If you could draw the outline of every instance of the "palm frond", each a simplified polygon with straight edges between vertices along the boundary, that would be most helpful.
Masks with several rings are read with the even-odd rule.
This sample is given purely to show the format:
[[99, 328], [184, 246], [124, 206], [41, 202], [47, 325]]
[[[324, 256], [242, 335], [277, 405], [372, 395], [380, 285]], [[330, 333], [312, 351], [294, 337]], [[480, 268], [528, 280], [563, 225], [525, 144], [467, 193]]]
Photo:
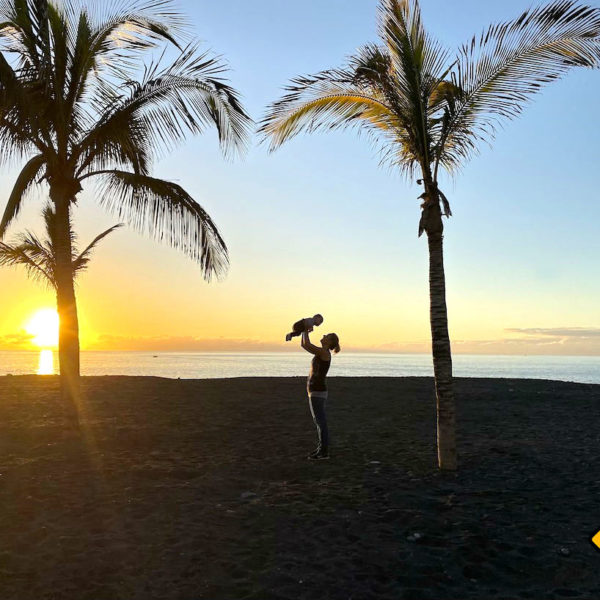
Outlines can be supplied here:
[[0, 163], [10, 162], [14, 158], [26, 155], [37, 148], [38, 152], [44, 149], [43, 138], [40, 134], [37, 120], [42, 108], [39, 102], [39, 96], [34, 92], [35, 80], [34, 75], [28, 71], [23, 69], [16, 71], [4, 55], [0, 52]]
[[313, 132], [323, 129], [333, 129], [356, 126], [367, 123], [383, 129], [389, 127], [397, 118], [380, 89], [370, 79], [377, 77], [378, 73], [372, 74], [373, 69], [362, 69], [353, 64], [353, 68], [326, 70], [313, 75], [294, 78], [285, 88], [287, 93], [269, 106], [260, 124], [258, 131], [264, 138], [270, 138], [270, 150], [274, 151], [285, 142], [302, 132]]
[[76, 275], [80, 272], [86, 269], [91, 258], [91, 254], [99, 242], [112, 232], [124, 225], [122, 222], [111, 227], [95, 237], [89, 245], [74, 259], [72, 264], [74, 275]]
[[226, 245], [209, 215], [181, 186], [171, 182], [143, 175], [122, 171], [99, 171], [93, 175], [102, 176], [99, 190], [100, 204], [138, 231], [144, 233], [181, 251], [200, 264], [203, 276], [209, 282], [214, 274], [218, 277], [225, 273], [229, 264]]
[[43, 261], [36, 261], [35, 258], [36, 251], [42, 249], [41, 242], [35, 238], [30, 239], [28, 235], [28, 242], [22, 241], [15, 244], [11, 244], [0, 242], [0, 266], [24, 266], [28, 274], [32, 279], [43, 281], [49, 285], [55, 287], [56, 281], [53, 273], [48, 271]]
[[[94, 75], [94, 84], [98, 84], [98, 78], [104, 80], [108, 79], [127, 80], [134, 76], [141, 64], [137, 55], [155, 47], [162, 41], [172, 44], [179, 49], [182, 36], [187, 38], [185, 21], [181, 15], [172, 8], [172, 2], [168, 1], [132, 2], [101, 2], [87, 3], [73, 22], [78, 21], [77, 34], [74, 38], [70, 70], [68, 98], [67, 103], [77, 113], [77, 103], [81, 101], [91, 86], [90, 79]], [[102, 71], [108, 71], [109, 77], [104, 77]]]
[[[271, 112], [266, 115], [259, 129], [259, 133], [270, 137], [270, 150], [273, 151], [300, 132], [305, 131], [311, 133], [323, 128], [330, 130], [361, 125], [360, 119], [367, 121], [385, 130], [396, 118], [388, 107], [379, 100], [368, 96], [359, 89], [353, 89], [349, 86], [345, 88], [338, 86], [329, 86], [321, 85], [319, 90], [322, 94], [290, 106], [286, 110], [282, 110], [283, 106], [271, 107]], [[302, 84], [301, 80], [296, 78], [295, 83]], [[308, 82], [308, 78], [304, 78], [303, 82]]]
[[43, 16], [47, 9], [48, 0], [33, 0], [29, 2], [25, 0], [19, 0], [9, 1], [5, 0], [0, 3], [0, 39], [10, 52], [16, 53], [19, 57], [21, 66], [31, 65], [40, 71], [43, 66], [43, 57], [41, 53], [43, 44], [47, 42], [48, 31], [43, 27], [45, 20]]
[[7, 202], [0, 225], [0, 240], [3, 237], [7, 229], [10, 224], [18, 214], [22, 205], [24, 199], [30, 189], [36, 182], [36, 178], [45, 164], [45, 157], [40, 154], [30, 159], [23, 168], [17, 178]]
[[119, 99], [115, 97], [115, 106], [102, 117], [86, 134], [82, 141], [74, 148], [73, 157], [78, 159], [77, 176], [82, 176], [89, 170], [93, 171], [116, 167], [128, 167], [141, 174], [148, 174], [152, 159], [151, 152], [155, 149], [149, 144], [148, 123], [132, 110], [121, 110]]
[[429, 118], [431, 96], [444, 78], [448, 68], [448, 51], [424, 29], [418, 0], [382, 0], [379, 9], [379, 31], [390, 57], [392, 66], [395, 92], [402, 102], [402, 111], [406, 122], [410, 124], [412, 151], [418, 158], [424, 168], [428, 170], [434, 159], [431, 153], [432, 139]]
[[[145, 175], [150, 153], [170, 148], [184, 139], [187, 132], [195, 134], [202, 133], [208, 126], [216, 126], [224, 154], [240, 153], [246, 148], [251, 119], [245, 112], [236, 93], [220, 76], [227, 69], [222, 60], [207, 53], [198, 54], [196, 46], [190, 46], [184, 50], [173, 63], [162, 69], [158, 63], [147, 66], [142, 82], [128, 81], [129, 94], [117, 96], [112, 89], [106, 88], [97, 96], [103, 105], [100, 118], [83, 137], [78, 148], [84, 167], [91, 164], [93, 170], [107, 167], [107, 159], [114, 157], [113, 148], [122, 145], [127, 159], [134, 169]], [[143, 164], [136, 165], [135, 155], [144, 156]], [[123, 144], [125, 131], [130, 143]]]
[[87, 2], [87, 10], [91, 23], [95, 25], [92, 45], [93, 53], [106, 53], [116, 50], [123, 52], [124, 50], [143, 51], [156, 46], [157, 42], [167, 41], [180, 49], [180, 40], [187, 38], [188, 22], [175, 7], [175, 3], [171, 0], [145, 0], [137, 1], [125, 0], [109, 2], [101, 0], [94, 2]]
[[417, 96], [426, 103], [433, 89], [443, 77], [443, 73], [447, 70], [449, 53], [431, 34], [427, 33], [422, 23], [419, 0], [381, 0], [378, 11], [378, 22], [379, 34], [389, 54], [398, 85], [407, 99]]
[[538, 93], [548, 84], [558, 79], [574, 66], [597, 67], [600, 63], [600, 9], [587, 6], [571, 0], [556, 0], [549, 4], [525, 11], [516, 19], [492, 26], [461, 48], [458, 56], [454, 83], [461, 92], [453, 105], [449, 107], [449, 144], [457, 159], [466, 158], [475, 151], [480, 140], [490, 140], [501, 123], [519, 115], [534, 95]]

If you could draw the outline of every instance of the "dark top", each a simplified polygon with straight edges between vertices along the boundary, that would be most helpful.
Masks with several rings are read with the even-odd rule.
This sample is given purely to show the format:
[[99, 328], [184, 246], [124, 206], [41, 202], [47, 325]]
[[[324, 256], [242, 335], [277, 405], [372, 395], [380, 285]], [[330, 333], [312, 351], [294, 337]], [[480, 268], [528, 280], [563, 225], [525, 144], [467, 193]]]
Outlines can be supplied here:
[[293, 333], [300, 333], [306, 331], [305, 321], [306, 320], [302, 319], [293, 324], [292, 329]]
[[307, 386], [309, 392], [318, 391], [327, 391], [326, 380], [326, 376], [330, 366], [331, 361], [326, 361], [315, 355], [311, 362], [311, 368], [308, 379]]

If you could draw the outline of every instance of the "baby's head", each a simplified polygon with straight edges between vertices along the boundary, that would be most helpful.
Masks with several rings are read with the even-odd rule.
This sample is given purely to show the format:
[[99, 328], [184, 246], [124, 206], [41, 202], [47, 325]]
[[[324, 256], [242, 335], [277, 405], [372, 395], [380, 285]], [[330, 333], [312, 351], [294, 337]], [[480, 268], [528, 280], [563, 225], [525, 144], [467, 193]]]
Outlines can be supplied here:
[[314, 324], [317, 326], [321, 325], [323, 323], [324, 319], [322, 315], [320, 314], [315, 314], [313, 317]]

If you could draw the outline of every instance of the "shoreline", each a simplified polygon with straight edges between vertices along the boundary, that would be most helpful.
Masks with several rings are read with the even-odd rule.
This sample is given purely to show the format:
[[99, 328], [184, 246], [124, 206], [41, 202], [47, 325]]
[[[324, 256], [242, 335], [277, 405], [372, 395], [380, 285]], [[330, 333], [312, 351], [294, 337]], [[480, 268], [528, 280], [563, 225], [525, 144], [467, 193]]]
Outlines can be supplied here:
[[[307, 379], [307, 375], [271, 376], [264, 376], [260, 375], [252, 376], [213, 377], [197, 378], [171, 377], [152, 375], [106, 374], [104, 375], [81, 375], [81, 381], [89, 381], [99, 379], [107, 379], [158, 380], [168, 382], [213, 382], [236, 381], [242, 382], [271, 381], [279, 383], [291, 380], [302, 381]], [[589, 387], [600, 389], [600, 383], [594, 383], [536, 378], [510, 377], [470, 377], [453, 376], [453, 382], [480, 382], [501, 383], [512, 382], [558, 384]], [[356, 376], [333, 376], [326, 377], [328, 382], [336, 381], [347, 382], [367, 380], [372, 381], [397, 381], [401, 382], [413, 380], [434, 382], [434, 377], [417, 375], [395, 376], [366, 375]], [[10, 374], [0, 375], [0, 384], [3, 379], [33, 378], [33, 382], [38, 379], [49, 381], [54, 380], [58, 382], [59, 374], [37, 374], [33, 373], [21, 374]]]

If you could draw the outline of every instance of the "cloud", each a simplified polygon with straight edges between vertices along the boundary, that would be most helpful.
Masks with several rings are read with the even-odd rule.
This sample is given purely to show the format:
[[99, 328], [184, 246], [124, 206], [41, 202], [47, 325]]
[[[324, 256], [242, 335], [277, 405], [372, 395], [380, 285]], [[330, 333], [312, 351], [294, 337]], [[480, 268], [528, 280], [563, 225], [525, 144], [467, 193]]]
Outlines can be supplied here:
[[359, 347], [345, 346], [343, 349], [360, 352], [371, 352], [394, 353], [431, 353], [431, 341], [413, 342], [401, 342], [395, 341], [374, 345], [367, 347]]
[[0, 350], [32, 350], [32, 340], [35, 336], [24, 331], [16, 333], [8, 334], [0, 336]]
[[[578, 355], [600, 356], [600, 329], [596, 328], [513, 328], [504, 330], [512, 337], [483, 340], [452, 340], [452, 351], [456, 354], [483, 354]], [[106, 334], [82, 345], [84, 350], [168, 352], [286, 352], [298, 351], [298, 343], [286, 343], [282, 341], [264, 340], [253, 338], [213, 338], [203, 339], [191, 336], [151, 336], [141, 337], [112, 335]], [[392, 341], [366, 346], [353, 345], [350, 340], [341, 347], [346, 352], [377, 353], [431, 353], [431, 340], [405, 342]], [[33, 350], [32, 335], [24, 331], [0, 336], [0, 350]]]
[[535, 335], [561, 337], [572, 338], [591, 338], [600, 337], [600, 328], [595, 328], [564, 327], [560, 328], [512, 328], [504, 330], [511, 333], [516, 333], [528, 335]]
[[85, 349], [90, 350], [148, 351], [185, 351], [208, 352], [265, 352], [287, 350], [292, 349], [284, 346], [284, 342], [280, 343], [269, 342], [248, 338], [224, 338], [202, 339], [189, 336], [165, 336], [143, 337], [131, 337], [111, 335], [101, 335], [94, 342], [86, 344]]
[[593, 356], [600, 356], [600, 330], [593, 328], [512, 328], [504, 330], [510, 333], [521, 334], [522, 337], [514, 337], [491, 340], [452, 340], [453, 350], [460, 353], [493, 354], [519, 354]]
[[[85, 345], [85, 350], [199, 352], [263, 352], [294, 351], [298, 349], [298, 344], [247, 338], [215, 338], [203, 339], [190, 336], [170, 336], [134, 337], [111, 335], [101, 335], [93, 342]], [[574, 336], [570, 337], [546, 334], [542, 334], [540, 330], [528, 329], [528, 334], [522, 337], [510, 337], [487, 340], [452, 340], [452, 351], [457, 354], [521, 354], [556, 355], [600, 355], [600, 336]], [[431, 353], [431, 340], [404, 342], [393, 341], [367, 346], [352, 345], [350, 341], [341, 348], [346, 352], [379, 353]], [[588, 329], [575, 329], [578, 333], [596, 330]], [[519, 329], [510, 329], [511, 333], [524, 333]]]

